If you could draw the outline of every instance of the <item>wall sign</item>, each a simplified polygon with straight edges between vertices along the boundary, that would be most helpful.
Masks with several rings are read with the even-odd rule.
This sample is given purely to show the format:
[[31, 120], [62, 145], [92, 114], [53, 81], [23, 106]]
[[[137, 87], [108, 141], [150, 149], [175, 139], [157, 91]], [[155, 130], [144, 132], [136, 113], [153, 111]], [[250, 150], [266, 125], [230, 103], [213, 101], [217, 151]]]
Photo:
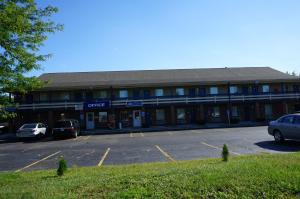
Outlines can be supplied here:
[[84, 109], [98, 109], [109, 108], [110, 106], [110, 101], [98, 101], [94, 102], [88, 102], [84, 103]]

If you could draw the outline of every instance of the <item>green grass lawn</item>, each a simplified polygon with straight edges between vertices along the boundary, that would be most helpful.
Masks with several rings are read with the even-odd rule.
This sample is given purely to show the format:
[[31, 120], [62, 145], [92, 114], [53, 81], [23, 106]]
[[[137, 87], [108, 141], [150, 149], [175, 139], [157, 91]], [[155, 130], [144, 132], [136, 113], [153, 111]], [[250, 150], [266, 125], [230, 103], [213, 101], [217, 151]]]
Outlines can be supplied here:
[[65, 176], [57, 178], [55, 170], [13, 173], [0, 173], [0, 198], [149, 198], [258, 198], [300, 198], [300, 153], [292, 153], [276, 155], [264, 154], [230, 158], [229, 162], [223, 162], [219, 159], [196, 160], [190, 161], [183, 161], [175, 163], [157, 163], [121, 166], [110, 166], [69, 169]]

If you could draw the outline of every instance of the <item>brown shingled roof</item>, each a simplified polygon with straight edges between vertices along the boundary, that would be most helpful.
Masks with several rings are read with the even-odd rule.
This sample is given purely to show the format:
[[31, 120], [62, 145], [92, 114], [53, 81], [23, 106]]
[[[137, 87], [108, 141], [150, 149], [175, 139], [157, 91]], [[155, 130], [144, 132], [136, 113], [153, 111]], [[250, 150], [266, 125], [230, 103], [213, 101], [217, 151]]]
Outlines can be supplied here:
[[190, 69], [177, 69], [155, 70], [120, 71], [98, 72], [81, 72], [59, 73], [48, 73], [42, 74], [39, 78], [44, 81], [48, 81], [48, 84], [43, 88], [46, 89], [81, 88], [94, 87], [129, 87], [138, 85], [141, 86], [160, 86], [163, 84], [167, 85], [190, 84], [218, 84], [230, 82], [234, 83], [253, 82], [268, 82], [291, 81], [295, 81], [300, 80], [298, 77], [289, 75], [268, 67], [242, 67], [240, 68], [212, 68]]

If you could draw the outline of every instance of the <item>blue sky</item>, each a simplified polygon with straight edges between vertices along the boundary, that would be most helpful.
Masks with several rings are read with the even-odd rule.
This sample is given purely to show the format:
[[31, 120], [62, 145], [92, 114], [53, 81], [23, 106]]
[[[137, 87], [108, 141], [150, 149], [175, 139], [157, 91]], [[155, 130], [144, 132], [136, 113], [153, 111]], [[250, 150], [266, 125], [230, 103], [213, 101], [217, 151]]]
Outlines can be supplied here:
[[49, 36], [41, 53], [52, 53], [53, 57], [46, 62], [42, 63], [42, 70], [30, 73], [30, 75], [37, 75], [48, 72], [93, 71], [180, 68], [234, 67], [253, 66], [270, 66], [282, 71], [293, 71], [300, 72], [300, 0], [294, 0], [166, 0], [76, 0], [72, 1], [60, 0], [37, 0], [40, 7], [49, 4], [59, 7], [59, 12], [52, 19], [65, 25], [64, 31]]

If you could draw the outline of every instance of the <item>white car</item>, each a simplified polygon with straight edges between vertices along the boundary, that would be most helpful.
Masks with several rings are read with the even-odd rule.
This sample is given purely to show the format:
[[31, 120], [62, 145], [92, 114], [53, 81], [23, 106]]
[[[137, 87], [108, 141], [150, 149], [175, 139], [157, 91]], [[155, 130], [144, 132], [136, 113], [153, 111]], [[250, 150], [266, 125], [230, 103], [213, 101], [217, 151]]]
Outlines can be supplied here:
[[16, 135], [19, 138], [25, 138], [40, 137], [46, 135], [46, 131], [47, 129], [45, 125], [41, 123], [27, 123], [29, 124], [25, 124], [18, 129]]

